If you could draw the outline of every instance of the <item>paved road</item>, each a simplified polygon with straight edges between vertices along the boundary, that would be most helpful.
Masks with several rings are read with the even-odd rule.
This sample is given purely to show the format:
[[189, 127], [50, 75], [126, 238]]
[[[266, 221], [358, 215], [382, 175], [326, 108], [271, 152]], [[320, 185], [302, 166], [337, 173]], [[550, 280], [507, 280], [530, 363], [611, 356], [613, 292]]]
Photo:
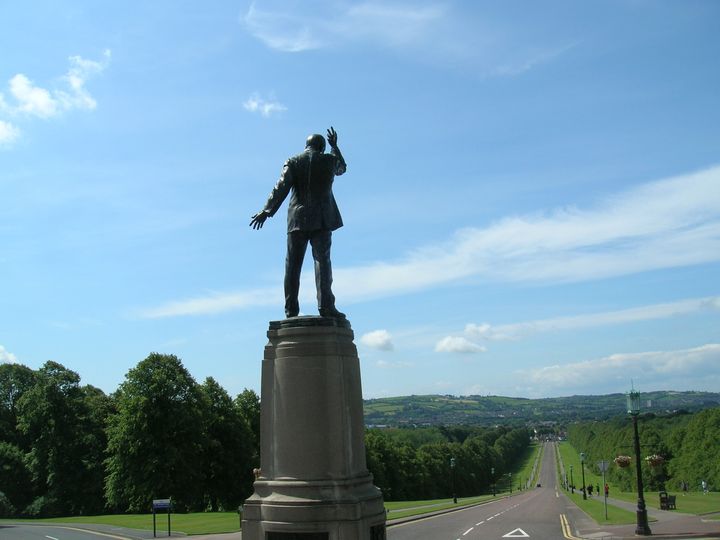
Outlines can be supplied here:
[[540, 481], [542, 487], [534, 488], [519, 495], [451, 513], [398, 525], [388, 529], [388, 540], [459, 540], [517, 538], [531, 538], [541, 540], [558, 540], [564, 537], [560, 516], [567, 513], [567, 500], [557, 493], [555, 453], [552, 444], [546, 444], [541, 466]]
[[0, 526], [0, 539], [5, 540], [100, 540], [110, 538], [121, 539], [125, 539], [125, 536], [119, 536], [108, 533], [104, 533], [68, 527], [48, 525], [38, 525], [18, 524], [8, 525], [4, 524]]

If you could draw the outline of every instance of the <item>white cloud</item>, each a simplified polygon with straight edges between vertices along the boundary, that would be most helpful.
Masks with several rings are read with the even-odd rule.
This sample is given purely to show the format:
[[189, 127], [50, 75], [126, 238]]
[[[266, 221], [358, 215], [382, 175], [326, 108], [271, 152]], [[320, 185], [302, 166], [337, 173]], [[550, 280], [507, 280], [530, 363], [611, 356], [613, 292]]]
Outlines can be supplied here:
[[94, 75], [102, 72], [109, 64], [111, 56], [111, 51], [107, 49], [103, 52], [103, 57], [101, 61], [88, 60], [78, 56], [71, 56], [69, 59], [71, 66], [64, 78], [71, 90], [69, 93], [61, 91], [58, 92], [58, 97], [66, 110], [75, 108], [92, 110], [96, 108], [97, 104], [96, 100], [91, 96], [85, 87], [87, 80]]
[[41, 118], [48, 118], [56, 115], [59, 110], [59, 105], [57, 99], [53, 97], [49, 91], [43, 88], [34, 86], [32, 81], [22, 74], [18, 74], [10, 79], [9, 84], [10, 94], [14, 97], [17, 102], [15, 110], [19, 112], [37, 116]]
[[350, 41], [364, 40], [387, 45], [398, 46], [425, 39], [429, 27], [443, 17], [444, 8], [438, 4], [429, 4], [422, 6], [384, 2], [363, 2], [348, 4], [332, 4], [321, 1], [286, 2], [281, 3], [263, 2], [271, 7], [264, 9], [258, 8], [257, 2], [253, 2], [241, 20], [246, 29], [270, 48], [285, 52], [298, 52], [315, 49]]
[[252, 307], [274, 305], [278, 303], [278, 299], [282, 298], [282, 291], [272, 288], [266, 288], [246, 292], [230, 293], [213, 293], [207, 296], [167, 303], [157, 307], [142, 310], [137, 314], [142, 318], [161, 318], [178, 316], [214, 314], [236, 309], [242, 309]]
[[334, 274], [342, 298], [357, 300], [421, 290], [475, 276], [491, 281], [530, 282], [564, 282], [587, 281], [660, 269], [720, 261], [720, 170], [720, 166], [703, 171], [649, 183], [621, 193], [586, 210], [565, 208], [538, 215], [510, 217], [484, 228], [470, 228], [459, 231], [445, 244], [420, 248], [397, 261], [379, 262], [362, 267], [340, 268]]
[[273, 114], [282, 112], [288, 109], [287, 107], [272, 98], [268, 100], [262, 98], [256, 93], [249, 97], [243, 104], [244, 108], [250, 112], [256, 112], [265, 117], [269, 117]]
[[394, 348], [391, 335], [387, 330], [382, 329], [369, 332], [365, 334], [360, 338], [360, 342], [369, 347], [381, 350], [388, 351], [392, 350]]
[[17, 363], [17, 357], [12, 353], [6, 350], [4, 346], [0, 345], [0, 363]]
[[[587, 209], [564, 208], [538, 214], [509, 217], [486, 227], [462, 229], [443, 244], [421, 247], [396, 260], [380, 261], [363, 266], [334, 268], [335, 293], [346, 302], [355, 302], [431, 289], [469, 278], [480, 278], [486, 281], [548, 283], [588, 281], [655, 270], [720, 261], [720, 166], [701, 171], [648, 183], [617, 194]], [[209, 297], [173, 302], [173, 309], [153, 308], [150, 312], [171, 314], [209, 313], [241, 307], [252, 307], [254, 301], [269, 303], [263, 291], [250, 291], [239, 293], [215, 293]], [[309, 295], [314, 288], [311, 277], [306, 276], [302, 289]]]
[[494, 74], [501, 76], [515, 76], [520, 75], [540, 65], [550, 62], [555, 58], [564, 54], [578, 45], [577, 42], [536, 52], [529, 51], [521, 60], [514, 62], [510, 62], [499, 65], [494, 69]]
[[0, 112], [14, 116], [32, 116], [43, 119], [55, 117], [63, 112], [75, 109], [84, 109], [91, 110], [96, 108], [97, 102], [89, 93], [84, 86], [90, 77], [103, 71], [109, 64], [111, 54], [110, 50], [105, 50], [101, 61], [88, 60], [78, 56], [69, 56], [70, 67], [67, 73], [59, 79], [64, 83], [60, 88], [49, 89], [38, 86], [25, 74], [19, 73], [10, 78], [8, 85], [9, 93], [15, 103], [8, 103], [4, 96], [0, 95]]
[[577, 45], [578, 27], [571, 23], [549, 25], [547, 31], [538, 31], [538, 25], [531, 26], [515, 17], [499, 18], [497, 13], [479, 4], [468, 10], [444, 1], [373, 0], [340, 2], [328, 0], [256, 0], [239, 19], [244, 29], [271, 49], [291, 53], [328, 48], [370, 47], [412, 56], [415, 60], [441, 66], [471, 65], [474, 75], [490, 77], [513, 77], [552, 61]]
[[11, 123], [0, 120], [0, 148], [4, 145], [8, 146], [15, 142], [19, 138], [20, 134], [20, 130]]
[[564, 389], [577, 389], [601, 386], [606, 383], [626, 384], [630, 379], [641, 380], [646, 387], [655, 382], [667, 383], [669, 377], [701, 380], [706, 377], [718, 378], [720, 362], [720, 344], [708, 344], [699, 347], [681, 350], [614, 354], [603, 358], [561, 365], [552, 365], [536, 369], [517, 371], [517, 377], [530, 387], [542, 387], [544, 392], [553, 388]]
[[464, 353], [476, 353], [485, 352], [485, 347], [472, 342], [465, 337], [457, 336], [446, 336], [436, 343], [435, 350], [437, 352]]
[[554, 318], [502, 325], [493, 326], [487, 323], [466, 325], [465, 332], [469, 337], [493, 340], [508, 340], [517, 339], [536, 333], [602, 326], [668, 318], [709, 310], [720, 310], [720, 297], [715, 296], [695, 299], [689, 299], [676, 302], [657, 304], [614, 311]]
[[382, 359], [376, 361], [375, 365], [380, 368], [385, 369], [400, 369], [413, 367], [414, 365], [413, 363], [405, 361], [395, 361], [393, 362]]

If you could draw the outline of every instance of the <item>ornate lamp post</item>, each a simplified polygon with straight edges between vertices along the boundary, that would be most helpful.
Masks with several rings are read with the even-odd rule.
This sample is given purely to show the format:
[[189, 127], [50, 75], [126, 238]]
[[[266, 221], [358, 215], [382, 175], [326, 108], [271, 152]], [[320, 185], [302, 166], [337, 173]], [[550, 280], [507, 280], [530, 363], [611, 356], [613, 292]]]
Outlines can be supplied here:
[[571, 493], [574, 494], [574, 488], [573, 469], [573, 465], [570, 465], [570, 483]]
[[587, 498], [585, 482], [584, 470], [585, 454], [584, 452], [581, 452], [580, 455], [582, 474], [582, 487], [583, 499], [586, 500]]
[[638, 500], [636, 513], [637, 519], [637, 524], [635, 532], [636, 535], [652, 535], [651, 531], [649, 527], [646, 506], [644, 501], [641, 462], [639, 436], [637, 418], [640, 411], [640, 394], [633, 389], [627, 394], [627, 410], [633, 421], [634, 437], [634, 448], [636, 460], [636, 472], [637, 478]]
[[450, 457], [450, 464], [452, 476], [452, 483], [453, 501], [456, 505], [457, 501], [456, 490], [455, 473], [456, 461], [454, 457]]

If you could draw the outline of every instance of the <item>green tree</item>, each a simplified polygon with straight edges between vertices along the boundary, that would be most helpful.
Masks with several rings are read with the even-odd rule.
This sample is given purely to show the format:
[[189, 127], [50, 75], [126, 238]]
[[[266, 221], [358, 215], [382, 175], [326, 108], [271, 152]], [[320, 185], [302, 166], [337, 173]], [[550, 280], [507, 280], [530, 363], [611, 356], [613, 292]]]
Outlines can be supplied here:
[[104, 486], [105, 474], [104, 458], [107, 447], [107, 433], [106, 428], [109, 417], [114, 413], [114, 402], [112, 397], [107, 395], [100, 389], [87, 384], [81, 388], [86, 413], [81, 420], [82, 436], [82, 443], [84, 454], [83, 460], [84, 464], [82, 482], [85, 487], [86, 512], [91, 513], [101, 513], [106, 507]]
[[25, 365], [6, 363], [0, 365], [0, 441], [13, 443], [25, 451], [30, 450], [30, 445], [17, 428], [17, 408], [18, 402], [22, 395], [35, 384], [36, 373]]
[[228, 394], [213, 378], [209, 376], [201, 386], [206, 402], [204, 425], [206, 438], [204, 458], [204, 469], [206, 497], [211, 510], [230, 510], [237, 507], [251, 492], [253, 477], [252, 473], [254, 452], [254, 438], [249, 426]]
[[453, 457], [452, 449], [449, 443], [430, 443], [420, 447], [417, 452], [417, 462], [422, 472], [421, 477], [422, 481], [421, 498], [426, 498], [431, 499], [445, 497], [450, 497], [452, 494], [452, 472], [450, 466], [450, 458]]
[[235, 400], [235, 404], [240, 414], [245, 420], [249, 426], [254, 439], [254, 445], [259, 460], [259, 450], [260, 430], [261, 412], [260, 399], [256, 392], [250, 389], [244, 389], [244, 391], [237, 396]]
[[[0, 492], [4, 492], [5, 496], [11, 505], [7, 507], [6, 514], [11, 510], [23, 509], [31, 502], [34, 497], [34, 490], [32, 482], [32, 475], [25, 462], [24, 453], [16, 446], [8, 442], [0, 442]], [[8, 514], [3, 517], [9, 517]]]
[[[102, 499], [93, 497], [99, 490], [96, 483], [102, 480], [91, 472], [100, 460], [98, 450], [92, 450], [93, 427], [96, 431], [101, 428], [93, 423], [85, 392], [79, 385], [80, 378], [78, 374], [55, 362], [48, 361], [38, 370], [35, 384], [23, 393], [17, 402], [18, 426], [23, 435], [31, 442], [32, 447], [25, 457], [39, 498], [32, 503], [27, 513], [40, 515], [83, 514], [102, 508]], [[93, 442], [102, 447], [102, 440]]]
[[720, 489], [720, 436], [720, 408], [714, 408], [693, 415], [684, 431], [680, 446], [675, 453], [675, 457], [670, 464], [669, 468], [677, 486], [681, 481], [688, 481], [691, 490], [698, 490], [702, 480], [706, 481], [712, 490]]
[[153, 498], [172, 498], [178, 511], [203, 508], [203, 455], [205, 439], [203, 426], [205, 401], [198, 385], [176, 356], [153, 353], [127, 373], [115, 396], [116, 413], [109, 418], [105, 492], [109, 503], [114, 509], [133, 512], [147, 511]]

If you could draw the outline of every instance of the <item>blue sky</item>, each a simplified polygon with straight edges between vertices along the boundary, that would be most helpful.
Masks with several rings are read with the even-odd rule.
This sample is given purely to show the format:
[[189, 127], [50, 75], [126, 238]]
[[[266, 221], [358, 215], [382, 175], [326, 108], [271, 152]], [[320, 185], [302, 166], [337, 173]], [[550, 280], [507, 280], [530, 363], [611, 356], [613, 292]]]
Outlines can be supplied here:
[[[244, 1], [158, 2], [5, 2], [0, 5], [0, 306], [0, 360], [38, 367], [51, 358], [80, 373], [83, 381], [111, 393], [135, 364], [153, 351], [177, 354], [198, 381], [212, 375], [233, 395], [246, 387], [258, 390], [268, 321], [282, 318], [286, 206], [258, 232], [248, 228], [250, 216], [262, 207], [287, 157], [301, 151], [307, 135], [335, 126], [349, 169], [334, 185], [345, 226], [333, 235], [334, 293], [352, 323], [361, 360], [364, 397], [436, 393], [538, 397], [627, 391], [631, 378], [639, 390], [720, 390], [720, 4], [714, 1], [490, 2], [451, 1]], [[316, 315], [311, 265], [306, 261], [301, 288], [301, 312]]]

